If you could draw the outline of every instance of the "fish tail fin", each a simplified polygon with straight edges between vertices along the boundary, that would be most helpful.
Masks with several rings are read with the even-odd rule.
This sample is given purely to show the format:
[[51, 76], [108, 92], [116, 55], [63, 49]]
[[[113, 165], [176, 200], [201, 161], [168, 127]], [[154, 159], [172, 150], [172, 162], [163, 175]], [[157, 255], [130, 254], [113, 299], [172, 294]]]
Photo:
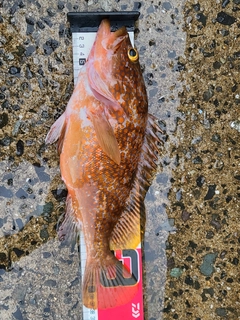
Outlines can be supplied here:
[[94, 259], [88, 259], [86, 264], [83, 282], [83, 304], [87, 307], [93, 309], [103, 309], [112, 308], [121, 305], [125, 304], [132, 300], [138, 290], [138, 284], [137, 280], [133, 274], [110, 252], [108, 256], [101, 261], [94, 262]]

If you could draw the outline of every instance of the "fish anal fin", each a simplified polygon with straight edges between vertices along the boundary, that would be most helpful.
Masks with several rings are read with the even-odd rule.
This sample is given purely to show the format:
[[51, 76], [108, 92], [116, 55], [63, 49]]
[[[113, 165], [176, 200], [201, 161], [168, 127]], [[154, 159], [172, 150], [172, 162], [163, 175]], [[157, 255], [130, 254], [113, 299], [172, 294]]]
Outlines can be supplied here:
[[87, 307], [93, 309], [102, 309], [113, 308], [117, 306], [123, 305], [127, 303], [133, 299], [136, 294], [138, 290], [138, 283], [134, 276], [123, 266], [121, 262], [117, 260], [115, 256], [111, 252], [103, 261], [87, 260], [86, 265], [84, 276], [83, 285], [83, 304]]
[[120, 152], [119, 148], [118, 143], [115, 136], [114, 131], [105, 114], [103, 110], [98, 110], [95, 112], [91, 112], [90, 116], [92, 121], [97, 138], [99, 144], [105, 154], [117, 164], [119, 165], [120, 163]]
[[[65, 120], [65, 113], [63, 113], [53, 124], [50, 129], [46, 137], [45, 142], [47, 144], [51, 144], [55, 142], [59, 139], [63, 140], [64, 136]], [[61, 142], [58, 143], [61, 144]]]
[[134, 182], [124, 210], [119, 220], [113, 230], [110, 241], [110, 248], [113, 250], [120, 249], [135, 248], [140, 242], [141, 232], [144, 232], [145, 222], [145, 211], [144, 200], [147, 192], [156, 172], [158, 165], [159, 142], [161, 142], [157, 134], [162, 133], [162, 132], [156, 122], [156, 118], [149, 114], [148, 117], [148, 122], [146, 128], [145, 136]]

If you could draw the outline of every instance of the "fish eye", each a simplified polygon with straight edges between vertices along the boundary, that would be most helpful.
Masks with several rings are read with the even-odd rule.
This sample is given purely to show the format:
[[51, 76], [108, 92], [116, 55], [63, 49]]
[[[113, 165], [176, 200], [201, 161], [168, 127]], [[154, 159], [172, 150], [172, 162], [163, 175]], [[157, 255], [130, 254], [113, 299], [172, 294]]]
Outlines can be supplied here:
[[137, 50], [134, 48], [130, 48], [128, 51], [128, 56], [130, 60], [130, 61], [135, 62], [137, 62], [139, 58], [139, 56]]

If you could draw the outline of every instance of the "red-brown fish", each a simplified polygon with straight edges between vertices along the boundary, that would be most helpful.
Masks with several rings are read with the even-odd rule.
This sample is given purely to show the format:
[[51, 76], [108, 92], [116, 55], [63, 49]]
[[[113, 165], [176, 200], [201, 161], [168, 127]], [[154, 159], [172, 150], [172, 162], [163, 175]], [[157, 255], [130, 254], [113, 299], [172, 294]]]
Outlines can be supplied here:
[[[148, 187], [156, 169], [158, 133], [159, 129], [154, 118], [148, 114], [148, 103], [146, 91], [138, 59], [138, 52], [131, 44], [126, 28], [123, 27], [111, 33], [109, 20], [102, 20], [96, 38], [85, 66], [80, 71], [77, 83], [66, 109], [62, 116], [53, 124], [46, 138], [46, 143], [52, 143], [58, 140], [58, 147], [60, 154], [60, 166], [62, 178], [68, 188], [68, 193], [65, 218], [58, 232], [60, 239], [67, 239], [76, 238], [79, 228], [83, 230], [87, 251], [87, 258], [83, 282], [83, 302], [86, 307], [104, 309], [127, 303], [133, 298], [137, 290], [137, 283], [131, 274], [113, 254], [110, 249], [135, 247], [140, 243], [139, 230], [139, 220], [140, 214], [144, 215], [144, 206], [143, 201]], [[123, 282], [127, 279], [131, 285], [126, 287]]]

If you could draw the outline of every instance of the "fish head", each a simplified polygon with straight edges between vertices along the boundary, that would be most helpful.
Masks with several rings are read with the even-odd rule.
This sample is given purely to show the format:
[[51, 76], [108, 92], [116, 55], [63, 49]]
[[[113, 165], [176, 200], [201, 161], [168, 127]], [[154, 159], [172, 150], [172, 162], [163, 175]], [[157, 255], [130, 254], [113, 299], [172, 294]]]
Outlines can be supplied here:
[[145, 87], [139, 62], [138, 50], [132, 46], [126, 27], [122, 27], [115, 31], [111, 31], [110, 20], [104, 19], [101, 23], [98, 30], [95, 41], [90, 53], [88, 60], [88, 71], [90, 86], [98, 99], [103, 101], [109, 108], [109, 112], [113, 111], [114, 112], [129, 114], [130, 110], [127, 110], [132, 99], [139, 101], [139, 105], [144, 108], [144, 113], [147, 109], [147, 97]]
[[111, 32], [110, 20], [104, 19], [101, 23], [98, 30], [95, 41], [89, 56], [88, 60], [93, 64], [95, 69], [98, 73], [101, 78], [106, 78], [105, 76], [111, 72], [112, 67], [114, 63], [113, 61], [116, 59], [116, 55], [120, 47], [122, 42], [127, 38], [128, 38], [128, 34], [126, 28], [122, 27], [114, 32]]

